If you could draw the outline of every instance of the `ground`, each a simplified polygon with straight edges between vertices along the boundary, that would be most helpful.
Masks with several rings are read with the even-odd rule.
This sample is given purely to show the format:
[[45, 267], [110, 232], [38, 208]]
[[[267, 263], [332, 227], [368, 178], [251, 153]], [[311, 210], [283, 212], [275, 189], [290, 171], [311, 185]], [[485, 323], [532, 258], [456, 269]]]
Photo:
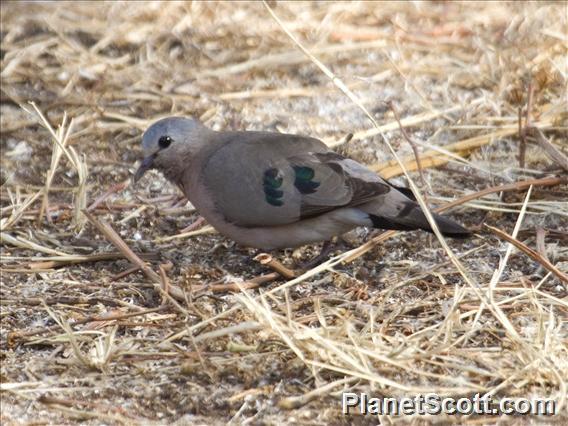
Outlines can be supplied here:
[[[358, 2], [354, 3], [261, 2], [74, 2], [26, 3], [7, 1], [1, 3], [1, 214], [2, 248], [0, 357], [2, 424], [171, 424], [351, 424], [452, 422], [460, 424], [542, 422], [539, 416], [342, 416], [341, 393], [347, 391], [399, 398], [432, 392], [455, 398], [489, 392], [496, 402], [503, 398], [553, 398], [559, 412], [543, 422], [566, 423], [568, 371], [567, 328], [568, 218], [566, 173], [567, 135], [567, 12], [565, 3]], [[385, 234], [379, 230], [358, 229], [339, 239], [330, 261], [294, 279], [276, 276], [281, 264], [289, 268], [317, 253], [319, 245], [272, 252], [272, 267], [255, 260], [260, 251], [236, 245], [207, 226], [188, 233], [183, 230], [200, 216], [176, 188], [154, 171], [134, 185], [130, 179], [141, 156], [140, 139], [145, 127], [166, 115], [192, 115], [216, 130], [269, 130], [314, 136], [400, 185], [409, 185], [389, 143], [430, 207], [458, 200], [446, 213], [475, 232], [471, 239], [442, 241], [424, 232]], [[333, 82], [300, 47], [300, 43], [337, 78]], [[499, 229], [524, 245], [513, 249]], [[361, 105], [339, 89], [343, 82]], [[297, 41], [286, 34], [268, 7]], [[147, 271], [132, 266], [142, 258]], [[411, 146], [416, 146], [422, 174]]]

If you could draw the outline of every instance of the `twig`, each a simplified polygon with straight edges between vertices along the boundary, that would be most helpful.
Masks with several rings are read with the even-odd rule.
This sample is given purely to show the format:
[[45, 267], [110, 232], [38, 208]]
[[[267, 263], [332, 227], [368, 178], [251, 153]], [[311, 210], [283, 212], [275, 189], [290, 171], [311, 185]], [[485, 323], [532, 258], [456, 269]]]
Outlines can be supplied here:
[[282, 276], [287, 279], [291, 279], [297, 277], [297, 273], [288, 268], [281, 263], [277, 260], [273, 258], [270, 254], [265, 253], [261, 253], [253, 259], [259, 262], [259, 263], [272, 269], [278, 273]]
[[531, 79], [528, 84], [527, 108], [525, 114], [525, 127], [531, 127], [531, 114], [533, 101], [534, 93], [534, 86]]
[[247, 322], [242, 322], [236, 325], [225, 327], [220, 329], [216, 329], [212, 331], [200, 334], [194, 338], [194, 343], [202, 342], [206, 340], [213, 339], [229, 335], [233, 335], [241, 333], [248, 331], [256, 331], [263, 328], [260, 324], [252, 321], [245, 321]]
[[568, 178], [562, 177], [551, 177], [546, 178], [521, 181], [509, 184], [500, 185], [491, 187], [485, 189], [462, 197], [446, 204], [435, 211], [442, 212], [454, 207], [465, 203], [472, 200], [477, 199], [489, 194], [501, 192], [520, 191], [528, 188], [531, 186], [554, 186], [568, 183]]
[[124, 241], [109, 224], [103, 221], [100, 221], [94, 217], [91, 213], [85, 210], [84, 212], [88, 219], [123, 255], [127, 259], [140, 268], [149, 279], [157, 283], [161, 283], [159, 275], [146, 265], [147, 264], [133, 252]]
[[564, 273], [557, 268], [550, 262], [536, 251], [527, 246], [523, 243], [514, 238], [505, 232], [499, 229], [486, 224], [483, 225], [499, 237], [507, 241], [512, 244], [531, 258], [542, 265], [543, 267], [556, 276], [564, 283], [568, 283], [568, 275]]
[[140, 316], [162, 311], [167, 308], [164, 306], [158, 306], [160, 307], [146, 309], [134, 312], [126, 313], [115, 313], [96, 315], [92, 316], [88, 316], [80, 320], [78, 320], [70, 324], [72, 326], [80, 325], [92, 322], [114, 321], [124, 319]]
[[271, 282], [281, 277], [280, 273], [274, 271], [273, 273], [262, 275], [246, 281], [244, 282], [238, 283], [208, 284], [192, 286], [192, 292], [197, 293], [209, 291], [213, 293], [238, 292], [243, 288], [246, 289], [254, 289], [266, 283]]
[[127, 276], [140, 270], [140, 266], [132, 266], [132, 267], [125, 270], [113, 276], [110, 280], [112, 282], [117, 281]]
[[[51, 135], [54, 142], [52, 153], [51, 164], [46, 177], [43, 201], [38, 214], [38, 223], [40, 222], [43, 215], [48, 209], [48, 196], [51, 184], [55, 175], [61, 156], [64, 153], [71, 165], [76, 169], [78, 177], [77, 187], [75, 191], [74, 222], [77, 229], [82, 228], [85, 219], [80, 214], [86, 205], [87, 189], [86, 185], [88, 174], [87, 164], [84, 156], [80, 156], [72, 147], [67, 147], [66, 145], [72, 131], [74, 121], [72, 118], [66, 128], [67, 116], [65, 112], [62, 122], [56, 133], [49, 122], [34, 102], [29, 102], [36, 112], [42, 125]], [[47, 215], [47, 220], [51, 222], [51, 218]], [[29, 112], [26, 108], [22, 107], [27, 112]]]
[[[253, 69], [261, 69], [265, 70], [272, 67], [279, 67], [284, 63], [288, 65], [298, 64], [306, 62], [306, 58], [295, 50], [287, 52], [263, 55], [259, 58], [255, 58], [242, 62], [212, 69], [208, 69], [200, 70], [199, 75], [203, 77], [208, 77], [213, 76], [222, 78], [230, 74], [243, 73]], [[336, 54], [340, 52], [344, 54], [347, 52], [365, 49], [380, 48], [387, 46], [386, 40], [377, 40], [375, 41], [345, 44], [335, 44], [314, 49], [315, 54]]]
[[193, 231], [188, 232], [184, 232], [170, 236], [164, 237], [159, 237], [154, 240], [155, 242], [160, 243], [166, 242], [178, 239], [186, 238], [198, 235], [204, 235], [202, 234], [213, 233], [217, 231], [211, 226], [205, 226]]
[[[452, 152], [463, 155], [473, 150], [490, 143], [494, 140], [512, 135], [517, 131], [513, 128], [504, 128], [485, 134], [466, 139], [447, 145], [443, 147], [445, 151]], [[422, 153], [421, 159], [423, 168], [429, 168], [439, 166], [448, 163], [451, 158], [447, 155], [434, 150], [430, 150]], [[369, 166], [370, 169], [379, 173], [383, 178], [388, 179], [399, 175], [403, 173], [402, 169], [395, 159], [384, 163]], [[403, 162], [408, 171], [413, 171], [418, 170], [418, 166], [413, 155], [402, 158]], [[539, 127], [544, 128], [551, 127], [551, 122], [544, 120], [538, 123]], [[400, 121], [404, 124], [404, 119]]]
[[525, 114], [525, 124], [524, 128], [521, 124], [522, 122], [522, 116], [521, 109], [519, 109], [519, 129], [520, 133], [519, 158], [519, 162], [520, 168], [524, 168], [525, 164], [526, 144], [526, 128], [531, 127], [531, 114], [533, 98], [534, 91], [534, 87], [531, 80], [528, 84], [528, 89], [527, 104]]
[[[68, 136], [72, 127], [72, 120], [66, 133], [65, 129], [67, 117], [65, 114], [57, 133], [55, 133], [49, 123], [34, 103], [31, 103], [39, 116], [43, 125], [52, 135], [54, 141], [51, 159], [51, 164], [46, 176], [43, 201], [42, 202], [38, 216], [38, 223], [40, 222], [43, 215], [48, 209], [49, 202], [48, 199], [50, 187], [56, 172], [62, 153], [65, 152], [70, 160], [71, 160], [70, 156], [65, 146], [67, 141]], [[49, 222], [51, 220], [49, 215], [45, 215]]]
[[[105, 314], [89, 316], [73, 322], [69, 323], [70, 328], [92, 322], [97, 322], [119, 320], [161, 311], [166, 309], [165, 305], [156, 308], [142, 309], [138, 311], [129, 313], [113, 314], [105, 316]], [[36, 327], [31, 329], [11, 331], [8, 335], [7, 341], [9, 347], [13, 347], [20, 341], [36, 335], [53, 331], [59, 328], [58, 324], [46, 327]], [[75, 300], [65, 300], [61, 298], [52, 298], [45, 300], [37, 298], [28, 300], [26, 304], [33, 306], [45, 304], [49, 305], [61, 303], [62, 304], [69, 304]], [[84, 301], [80, 300], [75, 304], [86, 304], [93, 305], [102, 303], [107, 306], [124, 306], [109, 298], [89, 298]]]
[[166, 294], [167, 294], [169, 290], [170, 284], [165, 268], [161, 265], [159, 265], [159, 272], [162, 288]]
[[[402, 125], [406, 127], [416, 126], [432, 120], [439, 117], [460, 111], [464, 109], [464, 105], [455, 105], [442, 111], [430, 111], [412, 116], [406, 117], [401, 120]], [[371, 128], [366, 130], [355, 132], [353, 136], [354, 141], [370, 138], [379, 134], [398, 129], [399, 125], [395, 120], [381, 126]], [[482, 97], [479, 97], [468, 103], [467, 106], [472, 107], [480, 104], [486, 100]], [[342, 139], [338, 141], [327, 141], [326, 144], [331, 147], [335, 147], [344, 143]], [[514, 129], [511, 133], [515, 133]]]
[[[159, 267], [161, 286], [157, 288], [164, 297], [162, 304], [163, 307], [166, 299], [171, 303], [183, 314], [187, 316], [190, 316], [189, 312], [180, 305], [171, 295], [172, 291], [171, 290], [172, 287], [166, 273], [166, 266], [162, 263]], [[182, 300], [185, 301], [185, 296]], [[183, 297], [183, 292], [181, 294]], [[177, 290], [181, 291], [180, 289]]]
[[117, 222], [117, 223], [121, 225], [127, 223], [132, 219], [140, 216], [140, 214], [150, 206], [146, 205], [142, 205]]
[[[499, 305], [495, 302], [495, 294], [497, 286], [505, 269], [513, 249], [513, 245], [508, 245], [504, 256], [502, 256], [497, 267], [492, 275], [487, 289], [488, 295], [488, 301], [483, 300], [471, 325], [471, 330], [475, 330], [486, 305], [489, 310], [496, 312], [506, 330], [508, 331], [510, 336], [515, 338], [519, 344], [523, 345], [523, 340]], [[513, 231], [512, 238], [516, 238], [521, 227], [525, 216], [527, 207], [534, 187], [530, 186], [527, 191], [523, 204], [516, 221]]]
[[[96, 297], [56, 296], [58, 297], [40, 298], [36, 298], [30, 297], [15, 301], [13, 302], [28, 306], [53, 305], [59, 304], [68, 305], [91, 305], [102, 304], [112, 306], [123, 306], [122, 304], [111, 298], [100, 297]], [[3, 299], [3, 304], [10, 302], [10, 299]]]
[[566, 171], [568, 171], [568, 157], [567, 157], [547, 139], [539, 128], [535, 126], [527, 126], [524, 130], [525, 134], [529, 135], [535, 138], [537, 142], [540, 146], [545, 152], [551, 160], [555, 162], [562, 168]]
[[0, 221], [0, 231], [5, 231], [16, 224], [21, 218], [25, 212], [35, 201], [44, 191], [39, 191], [31, 195], [25, 200], [11, 211], [10, 217], [6, 219], [2, 218]]
[[416, 162], [421, 180], [424, 187], [426, 187], [426, 179], [425, 179], [419, 153], [416, 144], [410, 137], [407, 133], [405, 129], [402, 125], [400, 121], [399, 115], [393, 101], [388, 101], [387, 105], [391, 110], [399, 126], [401, 132], [403, 136], [407, 141], [410, 145], [413, 151]]
[[104, 193], [97, 198], [87, 209], [88, 212], [94, 211], [93, 210], [111, 195], [127, 188], [132, 180], [128, 179], [126, 181], [113, 185]]
[[[45, 269], [62, 267], [62, 266], [86, 263], [92, 263], [102, 261], [115, 260], [125, 257], [120, 253], [102, 253], [98, 254], [81, 256], [74, 255], [66, 256], [60, 256], [60, 260], [56, 257], [48, 258], [44, 261], [32, 262], [27, 265], [30, 269]], [[139, 256], [144, 259], [144, 258], [149, 259], [155, 257], [149, 254], [140, 254]]]
[[545, 229], [541, 227], [537, 227], [536, 232], [536, 241], [537, 251], [540, 253], [542, 257], [548, 260], [547, 253], [546, 255], [546, 250], [545, 239], [546, 233]]
[[[89, 220], [125, 257], [135, 265], [152, 281], [159, 286], [161, 285], [161, 277], [154, 271], [139, 257], [134, 253], [110, 225], [103, 221], [97, 220], [92, 214], [84, 209], [84, 213]], [[185, 301], [185, 297], [183, 292], [178, 286], [170, 286], [170, 295], [177, 300], [181, 301]]]
[[[143, 421], [147, 421], [147, 419], [143, 419], [133, 414], [128, 412], [121, 407], [115, 407], [108, 404], [95, 403], [89, 401], [66, 398], [57, 398], [46, 395], [41, 395], [38, 399], [39, 402], [50, 407], [55, 406], [65, 412], [68, 412], [83, 419], [89, 419], [94, 418], [108, 422], [116, 422], [124, 424], [131, 424], [132, 420]], [[73, 407], [82, 405], [90, 409], [86, 411], [75, 409]], [[63, 409], [68, 407], [73, 410]]]
[[522, 106], [518, 106], [518, 125], [519, 147], [519, 164], [521, 168], [524, 168], [525, 159], [526, 141], [525, 134], [523, 130], [523, 111]]
[[69, 256], [68, 253], [63, 252], [46, 247], [32, 241], [27, 240], [22, 237], [18, 236], [13, 236], [4, 232], [0, 234], [0, 243], [8, 243], [21, 248], [33, 250], [44, 253], [57, 256]]
[[356, 377], [348, 377], [327, 384], [317, 388], [303, 395], [281, 399], [278, 403], [278, 407], [288, 410], [300, 408], [308, 403], [321, 396], [328, 396], [332, 390], [338, 387], [353, 383], [359, 379]]

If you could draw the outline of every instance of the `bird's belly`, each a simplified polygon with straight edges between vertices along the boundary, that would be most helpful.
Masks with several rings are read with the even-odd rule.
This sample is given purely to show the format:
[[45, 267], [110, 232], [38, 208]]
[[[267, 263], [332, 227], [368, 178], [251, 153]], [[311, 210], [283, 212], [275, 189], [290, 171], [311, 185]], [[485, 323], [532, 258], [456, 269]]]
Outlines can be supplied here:
[[283, 248], [293, 248], [308, 244], [329, 240], [333, 237], [343, 234], [358, 226], [371, 226], [367, 215], [355, 209], [339, 209], [320, 216], [285, 225], [264, 227], [242, 227], [222, 221], [217, 223], [210, 222], [220, 233], [242, 245], [267, 250]]
[[[340, 208], [315, 217], [298, 221], [290, 224], [273, 226], [251, 226], [247, 227], [239, 226], [227, 220], [224, 215], [220, 212], [207, 191], [205, 185], [198, 185], [196, 178], [189, 181], [194, 183], [185, 188], [185, 193], [188, 198], [206, 220], [212, 226], [220, 233], [241, 245], [268, 250], [282, 248], [291, 248], [317, 242], [325, 241], [349, 231], [358, 226], [373, 226], [368, 214], [356, 208]], [[248, 206], [243, 206], [244, 210]]]

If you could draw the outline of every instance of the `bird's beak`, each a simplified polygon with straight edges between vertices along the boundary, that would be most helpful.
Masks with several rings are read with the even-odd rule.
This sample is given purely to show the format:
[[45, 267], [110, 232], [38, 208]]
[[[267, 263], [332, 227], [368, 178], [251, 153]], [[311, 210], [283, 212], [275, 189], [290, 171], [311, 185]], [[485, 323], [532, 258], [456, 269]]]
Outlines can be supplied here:
[[141, 164], [137, 170], [134, 176], [134, 183], [135, 183], [144, 175], [146, 171], [152, 168], [153, 168], [153, 163], [157, 153], [156, 153], [144, 158]]

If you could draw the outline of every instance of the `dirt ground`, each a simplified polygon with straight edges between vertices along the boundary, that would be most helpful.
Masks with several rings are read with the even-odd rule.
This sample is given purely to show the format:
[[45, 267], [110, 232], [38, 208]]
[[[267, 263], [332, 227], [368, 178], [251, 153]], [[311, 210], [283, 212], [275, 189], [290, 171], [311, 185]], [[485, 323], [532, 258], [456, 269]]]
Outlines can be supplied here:
[[[566, 3], [327, 2], [222, 2], [2, 2], [1, 7], [1, 295], [0, 366], [2, 424], [319, 424], [473, 424], [566, 424], [568, 381], [568, 238], [567, 131], [568, 23]], [[266, 130], [311, 135], [399, 184], [408, 186], [408, 179], [387, 145], [391, 145], [429, 205], [437, 208], [456, 201], [446, 213], [475, 232], [471, 239], [441, 241], [426, 232], [389, 233], [361, 228], [339, 238], [331, 260], [293, 279], [276, 274], [316, 255], [319, 245], [272, 252], [273, 263], [261, 264], [258, 251], [236, 245], [206, 225], [194, 231], [184, 230], [200, 216], [158, 172], [150, 172], [135, 186], [130, 180], [141, 156], [140, 139], [145, 127], [168, 114], [194, 116], [216, 130]], [[489, 392], [495, 402], [503, 398], [552, 398], [557, 408], [556, 416], [341, 415], [341, 393], [349, 391], [398, 398], [433, 392], [454, 398]], [[300, 48], [300, 43], [337, 77], [334, 83]], [[361, 105], [338, 88], [343, 82]], [[374, 126], [361, 107], [366, 108], [379, 127]], [[417, 148], [421, 174], [410, 141]], [[276, 19], [298, 40], [288, 36]]]

